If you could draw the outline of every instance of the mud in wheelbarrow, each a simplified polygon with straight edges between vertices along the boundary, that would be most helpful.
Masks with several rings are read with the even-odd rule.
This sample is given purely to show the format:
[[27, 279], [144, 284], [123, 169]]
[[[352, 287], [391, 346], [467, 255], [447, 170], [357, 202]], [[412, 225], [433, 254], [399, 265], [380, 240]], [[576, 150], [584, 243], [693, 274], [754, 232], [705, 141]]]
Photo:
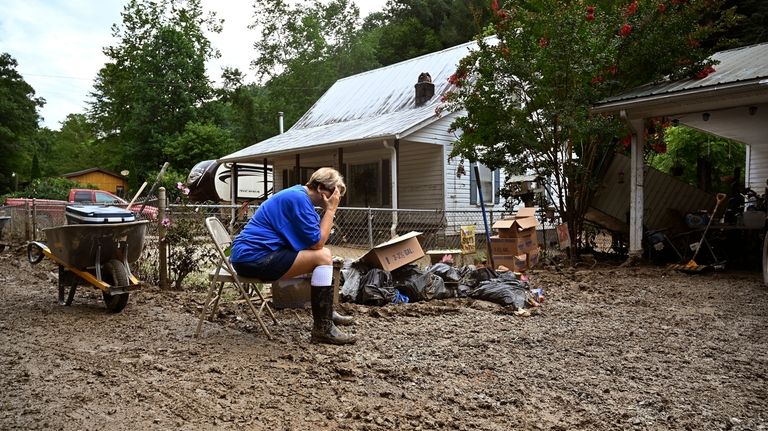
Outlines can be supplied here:
[[131, 273], [130, 266], [138, 260], [143, 249], [148, 220], [121, 223], [99, 224], [76, 224], [59, 226], [42, 230], [46, 237], [46, 243], [38, 242], [30, 242], [27, 248], [29, 262], [33, 264], [39, 263], [46, 256], [56, 263], [59, 269], [58, 284], [58, 300], [61, 305], [71, 305], [78, 285], [88, 284], [102, 291], [106, 307], [111, 312], [120, 312], [128, 304], [129, 292], [137, 290], [141, 287], [141, 282]]

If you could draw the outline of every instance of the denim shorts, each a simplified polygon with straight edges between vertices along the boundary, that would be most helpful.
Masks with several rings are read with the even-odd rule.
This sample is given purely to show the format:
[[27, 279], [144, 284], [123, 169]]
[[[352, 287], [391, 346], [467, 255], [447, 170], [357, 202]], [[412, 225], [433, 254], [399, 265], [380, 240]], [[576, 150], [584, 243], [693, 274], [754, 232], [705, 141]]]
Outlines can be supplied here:
[[232, 262], [232, 266], [238, 274], [245, 277], [256, 278], [266, 281], [274, 281], [279, 279], [291, 268], [299, 252], [291, 249], [281, 249], [270, 254], [256, 261], [248, 262]]

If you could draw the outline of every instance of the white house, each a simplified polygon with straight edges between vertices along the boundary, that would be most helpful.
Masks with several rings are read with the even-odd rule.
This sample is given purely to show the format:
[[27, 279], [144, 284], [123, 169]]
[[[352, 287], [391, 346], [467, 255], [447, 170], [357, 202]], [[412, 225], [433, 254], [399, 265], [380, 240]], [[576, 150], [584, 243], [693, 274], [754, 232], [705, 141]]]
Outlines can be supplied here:
[[[441, 96], [451, 89], [448, 79], [455, 71], [459, 61], [478, 45], [472, 42], [338, 80], [288, 131], [218, 159], [221, 163], [259, 163], [274, 166], [274, 186], [276, 191], [295, 184], [305, 182], [315, 169], [325, 166], [336, 167], [344, 176], [349, 190], [341, 207], [362, 208], [424, 209], [444, 210], [452, 218], [451, 211], [480, 210], [480, 205], [469, 161], [449, 157], [456, 134], [449, 131], [450, 124], [457, 114], [440, 115], [435, 111], [441, 103]], [[486, 209], [502, 210], [504, 202], [497, 196], [504, 176], [481, 166], [481, 179]], [[449, 220], [448, 226], [461, 225], [461, 219]]]

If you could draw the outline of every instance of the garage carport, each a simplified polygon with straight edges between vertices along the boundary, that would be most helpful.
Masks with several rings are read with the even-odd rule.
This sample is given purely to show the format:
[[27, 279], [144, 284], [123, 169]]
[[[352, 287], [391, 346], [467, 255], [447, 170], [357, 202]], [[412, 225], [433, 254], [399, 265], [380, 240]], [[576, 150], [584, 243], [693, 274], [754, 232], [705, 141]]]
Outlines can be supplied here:
[[[711, 134], [728, 138], [746, 144], [747, 154], [745, 177], [745, 186], [760, 191], [765, 187], [768, 176], [768, 42], [719, 52], [713, 55], [715, 72], [703, 78], [648, 84], [621, 95], [605, 99], [591, 108], [593, 114], [610, 113], [619, 115], [632, 132], [630, 179], [630, 238], [629, 251], [631, 260], [642, 255], [643, 215], [643, 162], [644, 134], [646, 120], [665, 117], [670, 120]], [[766, 262], [763, 258], [764, 271]]]

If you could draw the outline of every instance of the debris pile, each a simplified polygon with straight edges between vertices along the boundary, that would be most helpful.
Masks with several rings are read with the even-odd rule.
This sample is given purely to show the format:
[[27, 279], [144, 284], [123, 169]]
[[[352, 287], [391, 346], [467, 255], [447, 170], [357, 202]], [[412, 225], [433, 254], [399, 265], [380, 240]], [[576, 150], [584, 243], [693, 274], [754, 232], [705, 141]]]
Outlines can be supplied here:
[[408, 264], [389, 271], [375, 267], [361, 261], [346, 261], [341, 271], [342, 275], [341, 297], [342, 301], [374, 306], [455, 298], [470, 298], [489, 301], [518, 310], [533, 306], [538, 306], [544, 298], [543, 288], [531, 289], [526, 275], [510, 271], [498, 272], [488, 267], [469, 265], [457, 268], [445, 263], [436, 263], [422, 270], [416, 264]]

